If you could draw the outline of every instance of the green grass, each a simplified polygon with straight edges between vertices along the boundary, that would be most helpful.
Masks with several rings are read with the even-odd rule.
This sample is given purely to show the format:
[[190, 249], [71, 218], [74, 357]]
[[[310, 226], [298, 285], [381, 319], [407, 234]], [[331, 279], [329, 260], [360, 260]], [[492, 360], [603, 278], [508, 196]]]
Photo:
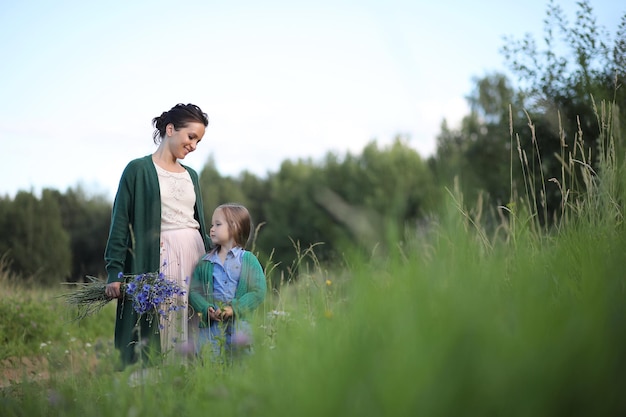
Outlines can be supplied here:
[[[161, 376], [137, 387], [128, 387], [129, 372], [115, 373], [104, 355], [96, 370], [80, 369], [73, 373], [59, 372], [48, 380], [22, 384], [5, 389], [0, 400], [5, 415], [206, 415], [207, 411], [222, 416], [252, 415], [277, 416], [486, 415], [541, 416], [566, 415], [614, 415], [626, 412], [626, 404], [621, 395], [626, 367], [623, 354], [626, 350], [625, 318], [624, 239], [618, 230], [580, 227], [537, 245], [497, 246], [487, 255], [472, 236], [454, 223], [441, 225], [432, 241], [428, 257], [422, 256], [421, 246], [404, 247], [404, 257], [381, 259], [351, 259], [351, 268], [335, 275], [312, 270], [299, 284], [284, 288], [264, 307], [268, 314], [257, 325], [256, 354], [228, 368], [193, 362], [186, 368], [172, 366], [161, 368]], [[112, 329], [102, 327], [101, 322], [113, 322], [109, 311], [103, 311], [79, 328], [75, 323], [49, 322], [53, 344], [72, 345], [66, 334], [111, 337]], [[63, 315], [63, 306], [56, 304], [56, 316]], [[289, 314], [270, 314], [274, 307]]]
[[[389, 242], [386, 257], [345, 254], [346, 266], [340, 270], [328, 270], [316, 260], [313, 251], [303, 251], [312, 269], [302, 270], [297, 280], [284, 284], [271, 295], [254, 325], [256, 332], [255, 354], [226, 367], [200, 361], [164, 366], [138, 386], [128, 385], [131, 369], [121, 372], [113, 371], [114, 352], [110, 349], [114, 311], [106, 309], [80, 324], [55, 318], [70, 316], [66, 307], [38, 292], [22, 291], [0, 301], [1, 312], [16, 320], [18, 306], [29, 313], [2, 331], [11, 354], [36, 354], [42, 340], [71, 351], [73, 336], [81, 340], [84, 353], [86, 340], [103, 341], [96, 366], [85, 366], [77, 361], [95, 354], [69, 356], [72, 368], [57, 367], [48, 378], [11, 385], [0, 393], [2, 416], [116, 416], [120, 415], [249, 416], [598, 416], [626, 414], [626, 402], [623, 398], [626, 370], [626, 280], [623, 270], [626, 260], [626, 239], [620, 214], [625, 196], [617, 184], [625, 182], [616, 166], [598, 178], [586, 196], [567, 208], [571, 216], [552, 233], [541, 234], [541, 227], [520, 217], [505, 225], [506, 235], [488, 240], [479, 225], [470, 223], [465, 212], [452, 204], [438, 222], [400, 247]], [[33, 321], [40, 331], [24, 330]]]
[[71, 289], [25, 289], [15, 285], [10, 286], [5, 282], [0, 285], [4, 294], [0, 301], [0, 315], [3, 319], [0, 323], [0, 361], [14, 356], [39, 356], [50, 351], [51, 346], [57, 343], [61, 343], [63, 348], [67, 347], [65, 341], [79, 341], [94, 344], [106, 334], [110, 334], [113, 330], [113, 320], [114, 308], [107, 306], [101, 315], [93, 316], [81, 321], [75, 321], [74, 312], [70, 310], [61, 297], [63, 292]]

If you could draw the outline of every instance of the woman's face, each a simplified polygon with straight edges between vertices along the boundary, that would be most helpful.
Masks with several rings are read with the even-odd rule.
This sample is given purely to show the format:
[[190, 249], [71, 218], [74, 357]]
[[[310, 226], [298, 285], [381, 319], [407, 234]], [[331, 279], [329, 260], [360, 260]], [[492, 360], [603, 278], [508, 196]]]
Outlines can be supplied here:
[[167, 125], [166, 130], [169, 148], [171, 152], [176, 159], [184, 159], [187, 154], [194, 151], [204, 135], [205, 131], [205, 126], [199, 122], [189, 122], [186, 126], [176, 130], [173, 124]]

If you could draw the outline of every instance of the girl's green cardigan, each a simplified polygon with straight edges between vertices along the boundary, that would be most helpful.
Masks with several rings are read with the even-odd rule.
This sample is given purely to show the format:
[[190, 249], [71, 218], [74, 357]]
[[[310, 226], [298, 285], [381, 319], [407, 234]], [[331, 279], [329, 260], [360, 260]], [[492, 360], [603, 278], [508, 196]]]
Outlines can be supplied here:
[[[231, 303], [235, 317], [240, 319], [244, 318], [260, 305], [264, 301], [267, 289], [266, 278], [261, 265], [256, 256], [249, 251], [245, 251], [242, 256], [242, 262], [241, 275], [236, 289], [235, 296]], [[194, 271], [190, 287], [189, 303], [201, 317], [200, 327], [208, 327], [208, 307], [217, 308], [213, 298], [213, 264], [205, 254], [199, 261]]]

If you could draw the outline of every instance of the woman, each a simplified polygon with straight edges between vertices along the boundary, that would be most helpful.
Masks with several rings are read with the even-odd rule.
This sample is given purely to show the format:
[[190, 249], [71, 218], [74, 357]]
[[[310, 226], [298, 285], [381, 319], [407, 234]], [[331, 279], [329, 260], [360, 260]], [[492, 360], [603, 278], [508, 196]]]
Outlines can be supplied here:
[[[137, 274], [160, 271], [169, 279], [176, 282], [186, 290], [189, 286], [189, 281], [198, 259], [211, 247], [207, 235], [197, 172], [179, 162], [196, 149], [204, 134], [209, 120], [199, 107], [192, 104], [178, 104], [152, 120], [154, 128], [153, 141], [159, 146], [154, 153], [131, 161], [123, 171], [113, 206], [109, 235], [105, 251], [107, 277], [106, 296], [118, 299], [115, 329], [115, 346], [120, 352], [120, 358], [123, 367], [137, 362], [141, 356], [142, 362], [158, 360], [162, 355], [174, 351], [177, 346], [188, 343], [188, 317], [186, 308], [171, 312], [166, 319], [161, 319], [160, 325], [151, 322], [143, 315], [139, 321], [130, 301], [125, 303], [120, 288], [123, 274]], [[188, 290], [178, 302], [186, 306]]]

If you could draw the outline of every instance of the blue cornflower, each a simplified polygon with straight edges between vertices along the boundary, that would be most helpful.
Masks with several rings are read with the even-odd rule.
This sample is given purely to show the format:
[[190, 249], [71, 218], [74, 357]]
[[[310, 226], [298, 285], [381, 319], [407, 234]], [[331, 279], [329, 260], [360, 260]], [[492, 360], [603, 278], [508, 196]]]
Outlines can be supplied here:
[[159, 272], [157, 273], [145, 273], [133, 275], [122, 275], [122, 278], [126, 278], [130, 281], [125, 285], [125, 293], [132, 301], [134, 310], [139, 314], [152, 314], [166, 317], [168, 311], [176, 311], [186, 307], [186, 305], [177, 305], [176, 296], [184, 296], [187, 292], [174, 281], [167, 279], [164, 273]]

